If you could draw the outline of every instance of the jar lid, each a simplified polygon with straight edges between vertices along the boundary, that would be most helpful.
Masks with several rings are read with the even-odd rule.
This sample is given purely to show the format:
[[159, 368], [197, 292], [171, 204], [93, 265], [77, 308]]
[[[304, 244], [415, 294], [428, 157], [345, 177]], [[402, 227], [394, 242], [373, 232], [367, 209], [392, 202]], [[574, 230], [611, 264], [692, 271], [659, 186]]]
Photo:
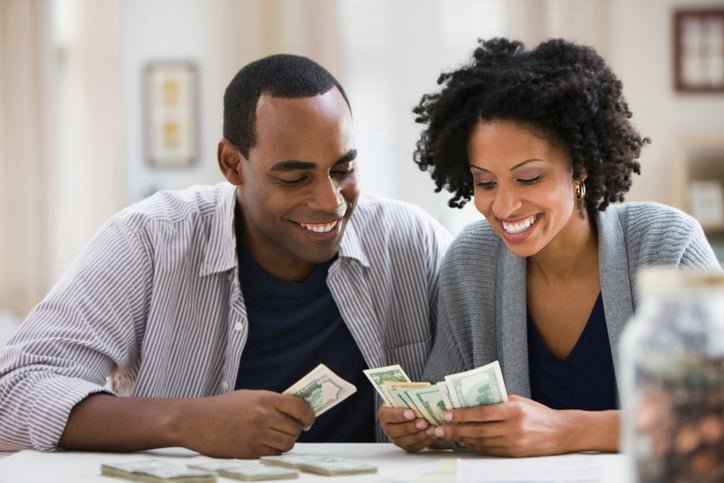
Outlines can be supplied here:
[[649, 266], [640, 268], [636, 277], [639, 293], [644, 296], [654, 292], [666, 292], [682, 289], [699, 288], [720, 289], [724, 292], [724, 272], [717, 272], [697, 270], [690, 268], [680, 268], [673, 266]]

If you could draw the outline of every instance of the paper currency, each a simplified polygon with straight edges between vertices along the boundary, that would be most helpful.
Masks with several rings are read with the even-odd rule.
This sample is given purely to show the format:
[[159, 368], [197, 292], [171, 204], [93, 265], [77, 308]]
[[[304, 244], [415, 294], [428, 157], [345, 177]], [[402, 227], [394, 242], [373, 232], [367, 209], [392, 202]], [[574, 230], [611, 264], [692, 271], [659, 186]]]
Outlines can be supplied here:
[[405, 395], [414, 405], [425, 419], [432, 424], [437, 425], [442, 425], [446, 423], [443, 418], [443, 414], [446, 410], [444, 401], [437, 386], [431, 386], [407, 389]]
[[216, 477], [210, 472], [194, 469], [190, 469], [180, 465], [157, 459], [149, 459], [140, 461], [110, 464], [101, 464], [101, 475], [127, 479], [132, 481], [159, 482], [192, 483], [211, 483], [216, 481]]
[[200, 462], [187, 464], [188, 468], [198, 469], [217, 473], [221, 476], [232, 479], [244, 481], [259, 481], [285, 479], [293, 479], [299, 477], [299, 473], [293, 469], [264, 465], [257, 461], [227, 459], [225, 460], [211, 460]]
[[392, 407], [407, 407], [413, 410], [404, 399], [399, 396], [404, 393], [408, 389], [430, 386], [430, 383], [424, 382], [407, 382], [385, 381], [384, 385], [386, 390], [390, 395], [392, 399]]
[[[397, 365], [365, 370], [366, 375], [385, 402], [392, 407], [402, 407], [412, 409], [418, 417], [426, 419], [430, 424], [437, 426], [447, 424], [443, 416], [445, 412], [451, 409], [499, 403], [507, 400], [507, 394], [498, 361], [471, 370], [446, 376], [444, 380], [432, 385], [426, 382], [411, 382], [401, 367]], [[447, 440], [437, 440], [434, 449], [465, 449], [457, 443]]]
[[319, 364], [318, 366], [289, 388], [283, 393], [304, 398], [312, 407], [316, 416], [319, 416], [342, 401], [356, 392], [356, 387], [340, 377], [323, 364]]
[[442, 398], [444, 402], [446, 410], [454, 409], [452, 403], [450, 399], [449, 392], [447, 388], [447, 384], [444, 380], [436, 383], [436, 386], [440, 392]]
[[504, 382], [498, 360], [487, 365], [463, 372], [446, 376], [445, 380], [451, 402], [454, 408], [460, 408], [500, 403], [508, 400]]
[[365, 474], [370, 473], [377, 473], [378, 470], [376, 466], [369, 464], [356, 461], [337, 458], [325, 457], [327, 458], [315, 458], [314, 460], [301, 464], [301, 470], [307, 472], [328, 476], [343, 475]]
[[347, 475], [369, 473], [377, 473], [377, 466], [353, 460], [332, 457], [309, 455], [281, 455], [279, 456], [266, 456], [261, 458], [262, 464], [273, 466], [280, 466], [288, 468], [294, 468], [306, 472], [329, 476], [340, 475]]
[[388, 405], [393, 406], [394, 404], [394, 399], [385, 386], [385, 382], [412, 382], [400, 365], [393, 365], [384, 367], [369, 369], [363, 371], [375, 388], [381, 397]]
[[315, 458], [311, 455], [289, 454], [282, 454], [284, 455], [265, 456], [261, 457], [260, 462], [263, 464], [271, 466], [279, 466], [287, 468], [300, 469], [301, 463], [309, 461], [310, 458]]

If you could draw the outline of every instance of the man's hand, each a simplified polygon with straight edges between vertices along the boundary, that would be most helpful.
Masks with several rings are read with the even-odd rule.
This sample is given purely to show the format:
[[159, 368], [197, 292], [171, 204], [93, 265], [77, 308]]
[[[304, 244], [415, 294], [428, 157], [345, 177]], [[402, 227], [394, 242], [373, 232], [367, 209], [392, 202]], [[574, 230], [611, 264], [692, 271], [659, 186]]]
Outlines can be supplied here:
[[391, 439], [394, 444], [409, 452], [417, 452], [427, 447], [435, 441], [435, 437], [426, 433], [426, 429], [430, 429], [427, 421], [421, 418], [417, 418], [413, 410], [402, 408], [393, 408], [387, 405], [381, 405], [378, 413], [381, 426], [386, 435]]
[[301, 398], [268, 391], [239, 390], [231, 393], [190, 401], [191, 411], [181, 437], [183, 446], [209, 456], [233, 458], [258, 458], [265, 455], [279, 454], [291, 450], [301, 431], [308, 428], [313, 424], [315, 417], [311, 406]]
[[472, 451], [487, 455], [511, 457], [537, 456], [559, 454], [585, 450], [616, 451], [618, 446], [619, 411], [602, 411], [598, 412], [554, 410], [530, 399], [512, 395], [507, 403], [450, 410], [446, 414], [446, 419], [454, 424], [439, 427], [434, 430], [435, 436], [449, 439], [459, 442]]
[[301, 398], [268, 391], [241, 390], [217, 396], [191, 399], [138, 398], [117, 397], [106, 394], [92, 394], [75, 406], [72, 410], [59, 443], [60, 448], [73, 450], [125, 452], [172, 446], [182, 446], [212, 457], [257, 458], [264, 455], [279, 454], [292, 448], [301, 431], [313, 424], [315, 417], [311, 406]]

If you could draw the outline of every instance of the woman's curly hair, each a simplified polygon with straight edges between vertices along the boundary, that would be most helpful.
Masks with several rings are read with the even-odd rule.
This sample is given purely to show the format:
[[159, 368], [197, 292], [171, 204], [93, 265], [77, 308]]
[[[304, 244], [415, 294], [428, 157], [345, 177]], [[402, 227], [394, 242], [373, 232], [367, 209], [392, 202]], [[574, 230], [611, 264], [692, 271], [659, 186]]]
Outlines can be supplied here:
[[640, 173], [639, 157], [642, 146], [651, 141], [647, 138], [642, 138], [629, 121], [632, 115], [622, 95], [622, 84], [594, 50], [559, 39], [547, 41], [532, 50], [526, 50], [521, 42], [498, 38], [480, 42], [471, 63], [455, 71], [441, 74], [436, 83], [442, 86], [439, 92], [423, 95], [417, 107], [413, 108], [417, 122], [426, 125], [417, 143], [414, 158], [421, 170], [430, 170], [438, 192], [445, 188], [454, 195], [447, 204], [460, 208], [472, 197], [474, 187], [467, 152], [467, 142], [473, 129], [479, 121], [504, 120], [519, 122], [537, 127], [565, 146], [570, 158], [574, 179], [586, 172], [586, 201], [590, 214], [597, 209], [603, 211], [612, 202], [622, 201], [631, 184], [631, 172]]

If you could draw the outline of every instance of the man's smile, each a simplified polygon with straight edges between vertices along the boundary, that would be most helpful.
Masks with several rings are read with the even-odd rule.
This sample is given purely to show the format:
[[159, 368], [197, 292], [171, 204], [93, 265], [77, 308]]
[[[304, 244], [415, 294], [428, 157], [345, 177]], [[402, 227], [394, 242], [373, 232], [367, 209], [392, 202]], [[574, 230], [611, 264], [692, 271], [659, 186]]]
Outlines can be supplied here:
[[297, 223], [302, 227], [307, 230], [317, 233], [327, 233], [331, 231], [336, 227], [340, 220], [334, 220], [327, 223]]

